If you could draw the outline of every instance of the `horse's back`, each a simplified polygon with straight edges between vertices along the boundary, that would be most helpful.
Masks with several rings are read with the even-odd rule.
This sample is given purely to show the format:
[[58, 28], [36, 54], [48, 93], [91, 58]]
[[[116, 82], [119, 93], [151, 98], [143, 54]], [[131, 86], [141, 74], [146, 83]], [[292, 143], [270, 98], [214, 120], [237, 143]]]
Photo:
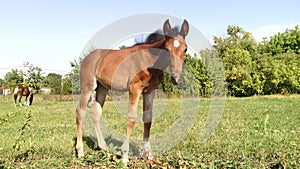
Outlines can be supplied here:
[[93, 51], [83, 59], [81, 63], [80, 78], [81, 84], [81, 88], [90, 90], [95, 89], [97, 80], [105, 87], [111, 89], [124, 91], [129, 89], [130, 82], [137, 74], [143, 71], [147, 71], [148, 68], [153, 66], [156, 61], [158, 57], [157, 56], [153, 56], [149, 50], [143, 48], [143, 45], [138, 45], [122, 50], [113, 50], [97, 49]]
[[83, 89], [84, 86], [82, 85], [88, 86], [88, 88], [93, 88], [95, 84], [95, 79], [96, 73], [99, 63], [104, 57], [108, 50], [102, 49], [96, 49], [86, 56], [82, 61], [80, 67], [80, 81], [82, 89]]

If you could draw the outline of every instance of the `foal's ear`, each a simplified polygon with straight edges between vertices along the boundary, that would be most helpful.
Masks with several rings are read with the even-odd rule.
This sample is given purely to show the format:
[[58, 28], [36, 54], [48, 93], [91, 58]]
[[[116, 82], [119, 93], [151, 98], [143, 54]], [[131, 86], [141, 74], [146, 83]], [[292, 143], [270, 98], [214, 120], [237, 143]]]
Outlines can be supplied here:
[[167, 19], [164, 24], [163, 29], [163, 31], [164, 35], [168, 35], [169, 34], [171, 30], [171, 26], [169, 22], [169, 19]]
[[187, 20], [184, 19], [184, 21], [181, 27], [180, 34], [184, 37], [188, 34], [189, 30], [189, 25], [187, 21]]

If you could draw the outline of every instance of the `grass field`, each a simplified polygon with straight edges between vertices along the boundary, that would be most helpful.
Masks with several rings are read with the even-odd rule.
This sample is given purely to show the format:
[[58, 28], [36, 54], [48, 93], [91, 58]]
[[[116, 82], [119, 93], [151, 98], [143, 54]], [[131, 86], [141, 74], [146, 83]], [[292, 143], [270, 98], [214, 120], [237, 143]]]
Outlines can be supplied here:
[[[201, 107], [186, 111], [196, 111], [195, 122], [185, 138], [168, 151], [158, 155], [153, 161], [145, 161], [137, 157], [132, 157], [128, 166], [132, 168], [300, 168], [300, 96], [263, 96], [248, 98], [227, 98], [224, 112], [217, 129], [206, 142], [200, 144], [199, 140], [204, 123], [210, 108], [211, 99], [204, 99], [196, 100]], [[85, 147], [85, 157], [80, 159], [76, 158], [75, 146], [76, 136], [75, 109], [73, 101], [54, 101], [38, 95], [31, 107], [15, 107], [12, 98], [0, 98], [0, 168], [118, 168], [123, 168], [119, 153], [105, 152], [99, 149], [86, 132], [84, 139]], [[168, 99], [162, 106], [158, 105], [162, 103], [159, 99], [155, 102], [158, 106], [153, 111], [160, 115], [155, 116], [152, 129], [153, 137], [158, 136], [170, 127], [175, 120], [179, 118], [180, 99]], [[124, 133], [125, 127], [125, 118], [118, 114], [114, 103], [108, 101], [104, 107], [103, 116], [112, 129], [119, 133]], [[142, 137], [142, 123], [138, 123], [134, 128], [133, 137], [138, 138]], [[120, 105], [117, 110], [127, 111]]]

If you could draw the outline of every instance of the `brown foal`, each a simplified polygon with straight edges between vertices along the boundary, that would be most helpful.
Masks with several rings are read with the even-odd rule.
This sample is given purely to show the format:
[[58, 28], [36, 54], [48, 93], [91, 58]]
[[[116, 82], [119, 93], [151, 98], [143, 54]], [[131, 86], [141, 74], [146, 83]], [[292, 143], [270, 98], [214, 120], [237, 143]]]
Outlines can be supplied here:
[[151, 152], [150, 137], [150, 130], [152, 122], [152, 108], [155, 92], [163, 78], [163, 72], [169, 65], [172, 75], [172, 83], [177, 84], [180, 78], [185, 54], [187, 47], [184, 37], [188, 34], [189, 28], [188, 22], [185, 19], [180, 29], [178, 27], [172, 28], [167, 19], [164, 24], [162, 33], [155, 32], [149, 35], [145, 43], [137, 44], [125, 49], [119, 50], [97, 49], [92, 52], [84, 58], [81, 64], [80, 69], [81, 96], [80, 101], [76, 109], [77, 121], [77, 142], [76, 146], [78, 157], [83, 156], [82, 126], [85, 115], [85, 111], [90, 97], [96, 90], [96, 97], [93, 103], [91, 113], [95, 128], [98, 144], [101, 149], [106, 149], [106, 143], [101, 131], [100, 119], [102, 114], [102, 110], [108, 90], [129, 91], [129, 103], [128, 114], [126, 124], [127, 128], [125, 138], [121, 149], [124, 163], [128, 163], [129, 141], [131, 132], [137, 119], [137, 110], [139, 97], [143, 94], [143, 111], [144, 133], [144, 144], [146, 155], [150, 160], [153, 156]]

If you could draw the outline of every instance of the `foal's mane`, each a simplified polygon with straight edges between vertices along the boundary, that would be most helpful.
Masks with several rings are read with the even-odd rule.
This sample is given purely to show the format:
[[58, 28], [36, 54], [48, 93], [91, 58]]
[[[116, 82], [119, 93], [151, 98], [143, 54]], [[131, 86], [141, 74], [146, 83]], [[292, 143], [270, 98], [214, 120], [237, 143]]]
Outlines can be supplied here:
[[[147, 44], [151, 44], [159, 41], [163, 39], [164, 38], [168, 38], [177, 36], [179, 33], [179, 27], [177, 26], [173, 28], [172, 28], [169, 33], [170, 34], [164, 35], [164, 34], [162, 30], [160, 30], [160, 29], [154, 32], [147, 36], [146, 40], [144, 42], [143, 39], [137, 39], [136, 37], [136, 44], [134, 45]], [[140, 42], [138, 41], [143, 40]]]

